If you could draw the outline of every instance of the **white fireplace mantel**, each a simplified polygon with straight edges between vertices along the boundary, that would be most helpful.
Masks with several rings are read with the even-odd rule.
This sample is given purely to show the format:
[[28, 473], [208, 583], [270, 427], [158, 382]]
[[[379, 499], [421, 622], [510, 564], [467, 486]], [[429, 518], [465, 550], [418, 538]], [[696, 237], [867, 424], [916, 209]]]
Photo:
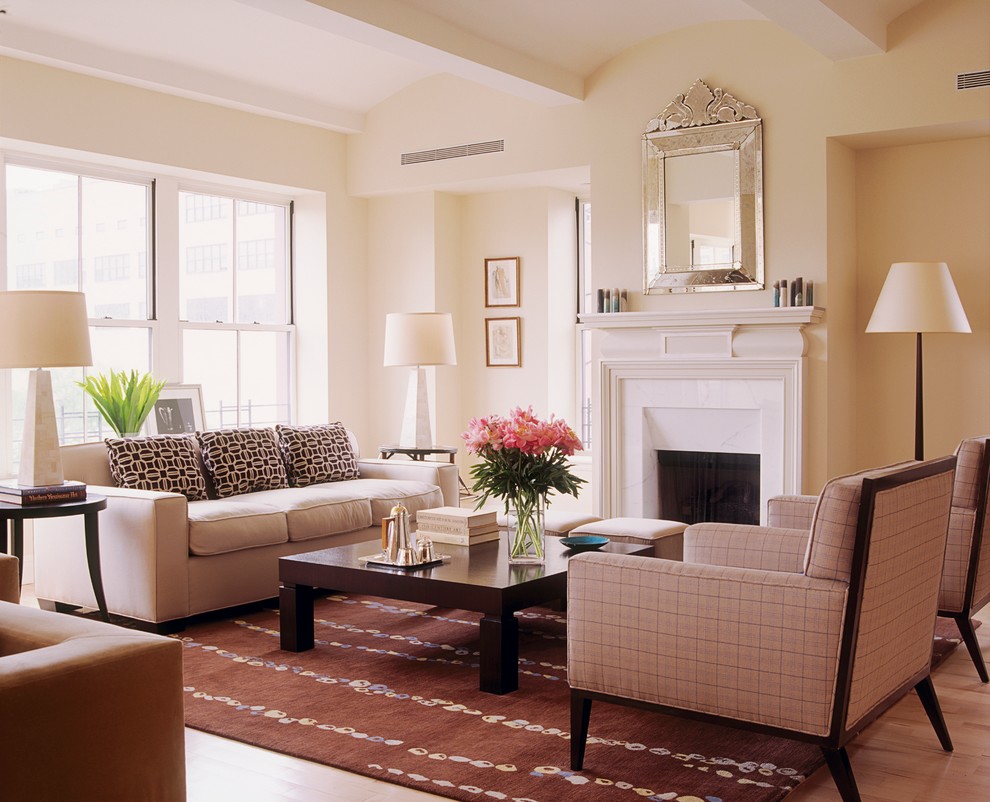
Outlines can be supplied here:
[[599, 493], [598, 508], [602, 516], [658, 517], [657, 449], [759, 453], [761, 461], [760, 502], [762, 518], [770, 495], [799, 492], [801, 485], [802, 449], [804, 426], [806, 341], [802, 329], [823, 319], [825, 310], [813, 307], [775, 308], [581, 314], [581, 326], [602, 332], [596, 347], [595, 459]]

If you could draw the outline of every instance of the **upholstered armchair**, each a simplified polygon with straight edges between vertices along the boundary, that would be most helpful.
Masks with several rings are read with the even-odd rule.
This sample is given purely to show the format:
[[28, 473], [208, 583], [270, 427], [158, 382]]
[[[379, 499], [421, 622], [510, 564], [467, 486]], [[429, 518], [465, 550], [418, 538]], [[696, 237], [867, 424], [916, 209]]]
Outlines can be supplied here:
[[0, 553], [0, 798], [7, 802], [47, 800], [99, 801], [112, 800], [154, 800], [164, 802], [185, 799], [183, 700], [180, 644], [176, 641], [103, 623], [17, 605], [17, 560]]
[[[987, 510], [990, 493], [990, 435], [964, 439], [956, 449], [957, 466], [954, 484], [948, 536], [939, 601], [939, 615], [954, 619], [982, 682], [990, 681], [986, 665], [976, 637], [972, 616], [990, 602], [990, 515]], [[768, 502], [768, 526], [779, 527], [810, 528], [818, 496], [775, 496]]]
[[809, 530], [719, 524], [698, 524], [686, 530], [684, 562], [594, 553], [575, 555], [568, 566], [568, 672], [571, 689], [571, 768], [582, 769], [593, 700], [643, 707], [815, 743], [821, 748], [843, 801], [860, 800], [846, 748], [847, 742], [910, 689], [916, 689], [944, 750], [953, 748], [929, 674], [943, 557], [947, 536], [955, 458], [951, 458], [894, 466], [831, 480], [824, 489]]

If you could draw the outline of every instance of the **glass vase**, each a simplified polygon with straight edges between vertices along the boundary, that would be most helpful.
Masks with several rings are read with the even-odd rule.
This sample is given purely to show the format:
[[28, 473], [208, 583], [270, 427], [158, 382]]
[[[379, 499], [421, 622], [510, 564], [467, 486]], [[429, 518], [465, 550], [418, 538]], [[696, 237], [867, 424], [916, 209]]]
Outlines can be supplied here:
[[519, 501], [507, 512], [508, 540], [508, 556], [510, 564], [543, 564], [545, 557], [545, 537], [544, 520], [545, 504], [542, 498], [538, 497], [532, 501]]

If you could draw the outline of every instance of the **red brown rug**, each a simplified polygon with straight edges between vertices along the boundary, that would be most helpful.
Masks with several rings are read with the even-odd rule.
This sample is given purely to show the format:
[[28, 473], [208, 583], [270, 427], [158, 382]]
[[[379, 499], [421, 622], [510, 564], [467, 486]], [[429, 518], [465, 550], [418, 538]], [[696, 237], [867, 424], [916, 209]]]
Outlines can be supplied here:
[[569, 771], [569, 711], [563, 614], [535, 607], [520, 614], [520, 690], [500, 697], [478, 691], [478, 614], [371, 598], [333, 595], [317, 602], [316, 649], [301, 653], [280, 651], [278, 611], [263, 610], [238, 618], [195, 625], [177, 637], [185, 644], [186, 723], [193, 728], [453, 799], [536, 801], [556, 800], [718, 802], [768, 802], [781, 799], [822, 763], [818, 749], [809, 745], [598, 703], [593, 708], [584, 772]]

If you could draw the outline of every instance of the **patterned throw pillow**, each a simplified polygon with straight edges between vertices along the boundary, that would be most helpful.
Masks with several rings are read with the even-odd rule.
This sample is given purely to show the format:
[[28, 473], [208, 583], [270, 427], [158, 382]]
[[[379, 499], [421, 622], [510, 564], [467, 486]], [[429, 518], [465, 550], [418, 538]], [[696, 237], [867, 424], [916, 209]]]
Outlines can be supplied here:
[[159, 435], [139, 438], [109, 438], [105, 440], [108, 451], [111, 474], [116, 487], [132, 489], [179, 493], [191, 501], [207, 499], [205, 478], [202, 472], [194, 438], [184, 435]]
[[277, 425], [279, 445], [287, 471], [290, 486], [300, 487], [312, 484], [358, 478], [359, 474], [354, 454], [347, 432], [340, 422], [321, 425], [297, 426]]
[[197, 433], [204, 463], [214, 483], [219, 498], [258, 491], [283, 488], [287, 486], [286, 471], [279, 454], [276, 437], [273, 429], [233, 429]]

